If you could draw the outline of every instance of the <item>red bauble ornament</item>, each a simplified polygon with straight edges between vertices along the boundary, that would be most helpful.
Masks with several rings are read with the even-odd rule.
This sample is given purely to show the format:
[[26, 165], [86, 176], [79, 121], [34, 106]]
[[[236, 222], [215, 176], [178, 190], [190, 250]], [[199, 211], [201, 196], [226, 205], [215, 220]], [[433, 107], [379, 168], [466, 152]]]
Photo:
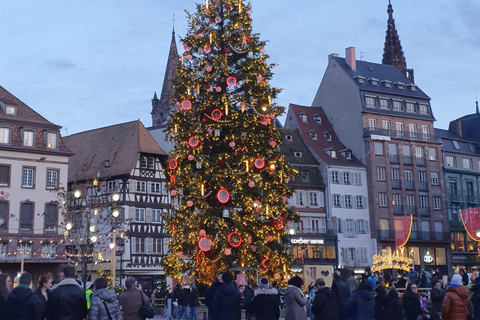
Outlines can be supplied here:
[[172, 190], [171, 192], [171, 196], [174, 197], [177, 195], [177, 191], [176, 190]]
[[273, 220], [273, 225], [275, 229], [279, 231], [283, 229], [284, 227], [284, 221], [282, 217], [280, 217], [276, 220]]
[[228, 255], [226, 256], [231, 255], [231, 249], [227, 248], [225, 250], [225, 255]]
[[186, 99], [181, 102], [181, 108], [184, 110], [189, 110], [192, 106], [192, 104], [190, 100]]
[[190, 137], [188, 141], [188, 143], [190, 146], [190, 147], [194, 148], [198, 146], [199, 145], [199, 141], [198, 139], [194, 137]]
[[211, 116], [213, 119], [217, 121], [221, 119], [222, 115], [222, 112], [218, 109], [216, 109], [211, 112]]
[[[210, 73], [212, 70], [212, 66], [207, 66], [206, 69], [206, 71]], [[209, 87], [207, 89], [211, 86], [209, 84], [205, 85]]]
[[272, 242], [273, 240], [273, 236], [269, 235], [267, 238], [267, 240], [268, 242]]
[[194, 206], [193, 205], [193, 201], [192, 200], [188, 200], [187, 202], [187, 206], [190, 207]]
[[225, 7], [227, 10], [230, 10], [230, 5], [228, 4], [226, 4]]
[[100, 245], [100, 241], [98, 241], [97, 244]]
[[235, 86], [237, 83], [237, 79], [233, 76], [229, 76], [228, 78], [227, 76], [226, 83], [229, 86]]
[[255, 187], [255, 182], [254, 181], [250, 181], [248, 184], [249, 187], [251, 188]]
[[178, 163], [176, 159], [170, 159], [168, 163], [168, 165], [169, 169], [174, 170], [178, 167]]
[[[204, 46], [203, 51], [208, 54], [209, 53], [211, 52], [211, 47], [209, 46]], [[212, 70], [208, 71], [209, 72]]]
[[220, 203], [225, 204], [229, 201], [230, 197], [228, 190], [224, 189], [220, 189], [217, 193], [217, 198]]
[[187, 158], [188, 158], [189, 161], [193, 161], [194, 160], [194, 156], [191, 154], [189, 154]]
[[228, 54], [229, 53], [229, 49], [224, 49], [224, 53]]
[[206, 122], [206, 118], [202, 118], [201, 120], [203, 124], [204, 123]]
[[200, 237], [201, 236], [204, 236], [206, 233], [207, 232], [203, 229], [202, 228], [199, 232]]
[[212, 240], [206, 237], [202, 237], [198, 242], [198, 246], [201, 251], [203, 252], [207, 252], [211, 250], [212, 244]]
[[235, 248], [236, 248], [240, 246], [242, 242], [242, 238], [241, 238], [240, 234], [239, 234], [235, 232], [231, 232], [228, 237], [228, 241], [231, 246]]
[[229, 147], [234, 148], [235, 147], [235, 143], [236, 142], [232, 141], [229, 143]]
[[260, 170], [261, 168], [262, 170], [265, 166], [265, 161], [263, 159], [259, 158], [257, 158], [256, 160], [255, 158], [254, 165], [255, 167]]

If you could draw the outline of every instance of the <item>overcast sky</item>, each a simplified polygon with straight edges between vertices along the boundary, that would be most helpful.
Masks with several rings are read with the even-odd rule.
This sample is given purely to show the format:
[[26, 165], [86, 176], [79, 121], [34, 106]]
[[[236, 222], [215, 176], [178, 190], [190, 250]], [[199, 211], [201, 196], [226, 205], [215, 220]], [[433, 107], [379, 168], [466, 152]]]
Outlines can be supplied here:
[[[186, 32], [185, 10], [195, 11], [195, 1], [191, 0], [22, 0], [18, 1], [0, 0], [0, 84], [50, 121], [63, 127], [63, 135], [138, 119], [147, 127], [151, 126], [151, 100], [155, 91], [161, 91], [172, 31], [172, 15], [176, 16], [175, 29], [178, 41]], [[270, 55], [270, 63], [278, 63], [272, 85], [283, 89], [276, 103], [285, 106], [292, 103], [309, 106], [312, 102], [327, 65], [327, 55], [333, 52], [345, 57], [345, 47], [356, 46], [357, 59], [381, 64], [386, 28], [388, 0], [252, 0], [253, 29], [262, 39], [270, 41], [265, 52]], [[437, 128], [447, 128], [450, 120], [475, 112], [476, 89], [480, 93], [480, 30], [479, 26], [480, 6], [475, 0], [438, 0], [434, 1], [392, 0], [395, 21], [406, 58], [408, 68], [414, 68], [415, 82], [430, 98]]]

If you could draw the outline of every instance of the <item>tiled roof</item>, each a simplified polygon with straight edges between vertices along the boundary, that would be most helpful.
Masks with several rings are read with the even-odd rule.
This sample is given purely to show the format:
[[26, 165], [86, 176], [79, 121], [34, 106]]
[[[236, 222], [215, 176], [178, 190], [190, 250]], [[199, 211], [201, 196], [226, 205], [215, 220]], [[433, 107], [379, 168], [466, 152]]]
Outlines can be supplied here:
[[[348, 149], [340, 142], [326, 115], [321, 107], [308, 107], [291, 104], [289, 106], [294, 116], [299, 129], [300, 134], [303, 140], [309, 147], [321, 160], [330, 165], [364, 167], [351, 153], [351, 159], [346, 159], [340, 152]], [[337, 158], [332, 158], [325, 150], [335, 150], [337, 153]], [[302, 122], [298, 115], [302, 113], [306, 114], [307, 118], [307, 122]], [[331, 141], [327, 141], [323, 133], [327, 133], [331, 134]], [[317, 140], [312, 139], [310, 132], [317, 132]], [[314, 120], [314, 116], [321, 117], [321, 124], [319, 124]]]
[[[96, 178], [102, 178], [111, 177], [129, 174], [135, 166], [139, 157], [139, 153], [143, 153], [157, 155], [166, 155], [140, 121], [134, 121], [101, 128], [75, 134], [64, 138], [65, 143], [69, 149], [76, 154], [70, 158], [69, 167], [69, 181], [81, 181]], [[107, 160], [109, 161], [109, 166], [104, 165]]]
[[[478, 149], [479, 143], [473, 140], [460, 136], [453, 132], [448, 130], [439, 129], [435, 128], [434, 131], [436, 140], [443, 143], [442, 147], [442, 151], [454, 153], [469, 154], [479, 156], [480, 154], [480, 150]], [[456, 145], [460, 148], [456, 149], [452, 141], [456, 141]], [[471, 146], [476, 150], [472, 152]]]

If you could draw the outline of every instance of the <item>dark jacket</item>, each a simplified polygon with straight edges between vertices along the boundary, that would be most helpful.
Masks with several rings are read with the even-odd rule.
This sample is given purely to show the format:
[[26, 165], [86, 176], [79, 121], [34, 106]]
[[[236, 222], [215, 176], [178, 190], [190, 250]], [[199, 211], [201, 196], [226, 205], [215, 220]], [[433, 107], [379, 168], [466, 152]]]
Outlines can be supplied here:
[[422, 315], [423, 313], [422, 309], [421, 308], [419, 297], [412, 293], [405, 291], [403, 299], [403, 308], [405, 315], [405, 319], [408, 320], [417, 320], [418, 316]]
[[404, 320], [404, 312], [402, 307], [400, 304], [400, 299], [397, 291], [393, 286], [388, 293], [388, 295], [391, 299], [392, 307], [392, 320]]
[[198, 290], [196, 289], [192, 289], [192, 292], [190, 293], [189, 300], [189, 307], [191, 308], [200, 306], [200, 303], [198, 295]]
[[431, 291], [431, 297], [432, 307], [434, 312], [441, 312], [441, 310], [445, 294], [444, 290], [433, 287]]
[[87, 317], [87, 306], [85, 293], [83, 290], [73, 278], [68, 278], [63, 280], [50, 292], [49, 299], [47, 303], [47, 307], [46, 318], [49, 320], [62, 320], [66, 319], [73, 320], [81, 320]]
[[257, 289], [254, 293], [254, 297], [250, 304], [249, 302], [246, 308], [249, 313], [255, 314], [255, 320], [278, 320], [280, 315], [280, 309], [279, 311], [280, 302], [280, 298], [276, 289]]
[[181, 293], [177, 300], [178, 304], [181, 306], [189, 306], [190, 292], [190, 288], [184, 288]]
[[32, 292], [32, 291], [28, 286], [24, 285], [19, 285], [13, 289], [5, 299], [4, 303], [3, 314], [5, 320], [44, 320], [44, 304], [40, 300], [38, 296]]
[[215, 280], [212, 284], [207, 291], [207, 293], [205, 299], [205, 304], [208, 308], [209, 313], [209, 317], [211, 317], [213, 310], [213, 302], [216, 291], [223, 283], [222, 283], [217, 280]]
[[474, 284], [475, 285], [471, 287], [471, 300], [473, 305], [474, 311], [474, 319], [480, 319], [480, 278], [476, 278]]
[[314, 320], [340, 320], [339, 313], [339, 300], [333, 291], [327, 287], [323, 287], [323, 288], [317, 291], [313, 302], [311, 310], [314, 315]]
[[[38, 287], [34, 292], [39, 298], [43, 306], [44, 312], [45, 312], [47, 305], [47, 301], [44, 295], [43, 295], [40, 287]], [[47, 297], [50, 293], [50, 290], [47, 290]]]
[[375, 320], [392, 320], [392, 312], [393, 308], [392, 301], [391, 297], [385, 292], [379, 292], [375, 297]]
[[[120, 320], [121, 318], [120, 306], [116, 296], [115, 292], [111, 291], [106, 288], [102, 288], [94, 291], [94, 292], [91, 296], [91, 304], [88, 319], [91, 320], [108, 320], [107, 307], [112, 320]], [[105, 301], [105, 304], [102, 302]]]
[[332, 282], [332, 290], [336, 297], [337, 297], [339, 310], [339, 315], [340, 319], [347, 319], [346, 308], [345, 310], [346, 303], [347, 303], [350, 296], [350, 292], [349, 287], [346, 283], [340, 279], [338, 279]]
[[150, 299], [146, 295], [146, 294], [140, 291], [136, 288], [132, 288], [120, 294], [118, 300], [120, 305], [122, 309], [123, 320], [141, 320], [143, 319], [138, 312], [138, 311], [142, 305], [142, 299], [145, 304], [150, 304]]
[[241, 320], [241, 309], [240, 305], [241, 301], [241, 294], [234, 286], [225, 284], [218, 287], [215, 293], [213, 301], [213, 309], [212, 320]]
[[360, 320], [375, 320], [375, 302], [373, 292], [369, 290], [355, 290], [351, 295], [348, 301], [346, 306], [347, 314], [351, 319]]

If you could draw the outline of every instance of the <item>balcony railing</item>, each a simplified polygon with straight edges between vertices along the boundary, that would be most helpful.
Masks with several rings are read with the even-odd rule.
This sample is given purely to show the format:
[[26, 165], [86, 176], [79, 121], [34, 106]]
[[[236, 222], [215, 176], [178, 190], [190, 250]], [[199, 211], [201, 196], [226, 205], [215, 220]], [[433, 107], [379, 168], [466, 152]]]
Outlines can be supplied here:
[[467, 195], [467, 199], [468, 203], [477, 203], [477, 199], [476, 199], [475, 195]]
[[401, 180], [391, 180], [391, 187], [393, 188], [400, 189], [402, 187]]
[[409, 189], [411, 190], [415, 189], [415, 186], [414, 181], [404, 181], [405, 187], [405, 189]]
[[380, 135], [403, 139], [416, 140], [430, 141], [431, 137], [429, 134], [418, 134], [417, 132], [413, 132], [401, 130], [396, 130], [377, 128], [371, 127], [367, 127], [369, 128], [364, 128], [364, 134], [365, 136], [372, 135]]
[[[450, 233], [446, 232], [419, 231], [412, 231], [410, 235], [410, 240], [418, 240], [439, 241], [450, 241]], [[395, 240], [395, 230], [377, 230], [377, 239], [382, 240]]]
[[389, 159], [391, 163], [399, 163], [399, 156], [396, 154], [389, 154]]
[[406, 206], [406, 213], [409, 214], [415, 214], [415, 206]]
[[418, 207], [418, 209], [419, 213], [423, 216], [430, 216], [430, 211], [428, 206], [424, 207], [425, 206], [422, 206]]
[[428, 183], [424, 182], [418, 182], [418, 187], [420, 190], [424, 190], [424, 191], [428, 190]]
[[426, 158], [424, 157], [416, 157], [416, 164], [420, 166], [426, 166]]
[[401, 214], [405, 213], [403, 211], [403, 206], [401, 205], [394, 205], [392, 206], [393, 210], [393, 213], [396, 214]]
[[412, 157], [410, 156], [405, 156], [404, 154], [403, 159], [403, 163], [406, 164], [410, 164], [411, 166], [412, 162]]

